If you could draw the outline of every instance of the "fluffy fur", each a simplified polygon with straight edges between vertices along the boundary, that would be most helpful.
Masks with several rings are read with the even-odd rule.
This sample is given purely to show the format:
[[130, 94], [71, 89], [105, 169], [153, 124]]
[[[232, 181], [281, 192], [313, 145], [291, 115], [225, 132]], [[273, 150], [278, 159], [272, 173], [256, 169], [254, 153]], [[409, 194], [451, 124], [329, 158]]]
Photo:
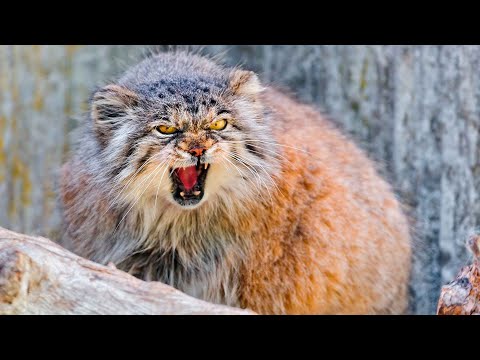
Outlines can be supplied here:
[[[64, 216], [64, 245], [83, 256], [104, 264], [110, 262], [140, 278], [165, 282], [191, 295], [213, 302], [248, 308], [267, 314], [301, 314], [402, 313], [407, 306], [407, 289], [410, 267], [410, 241], [407, 221], [388, 184], [380, 178], [366, 156], [316, 111], [269, 87], [263, 87], [254, 72], [225, 68], [205, 58], [185, 53], [167, 53], [150, 57], [131, 69], [117, 81], [96, 92], [91, 101], [91, 112], [79, 130], [77, 147], [71, 159], [62, 167], [61, 198]], [[209, 164], [203, 200], [195, 206], [181, 206], [172, 199], [171, 169], [193, 165], [197, 160], [187, 151], [196, 145], [207, 149], [200, 162]], [[228, 124], [224, 131], [208, 131], [208, 126], [220, 114], [227, 114]], [[182, 130], [174, 135], [164, 135], [155, 130], [158, 125], [174, 126]]]

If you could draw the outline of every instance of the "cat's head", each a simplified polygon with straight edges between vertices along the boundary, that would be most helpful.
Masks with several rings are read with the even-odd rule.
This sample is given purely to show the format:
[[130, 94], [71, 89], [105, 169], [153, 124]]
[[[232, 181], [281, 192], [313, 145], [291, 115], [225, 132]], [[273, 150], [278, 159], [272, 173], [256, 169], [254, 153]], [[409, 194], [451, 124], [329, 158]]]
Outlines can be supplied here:
[[276, 152], [260, 97], [263, 89], [256, 74], [244, 70], [223, 68], [209, 60], [197, 56], [164, 54], [145, 60], [131, 70], [117, 82], [106, 86], [95, 93], [91, 103], [91, 119], [95, 136], [101, 149], [100, 158], [118, 201], [132, 203], [147, 199], [155, 199], [155, 203], [168, 201], [184, 209], [194, 209], [206, 202], [220, 201], [225, 205], [245, 199], [265, 198], [273, 184]]

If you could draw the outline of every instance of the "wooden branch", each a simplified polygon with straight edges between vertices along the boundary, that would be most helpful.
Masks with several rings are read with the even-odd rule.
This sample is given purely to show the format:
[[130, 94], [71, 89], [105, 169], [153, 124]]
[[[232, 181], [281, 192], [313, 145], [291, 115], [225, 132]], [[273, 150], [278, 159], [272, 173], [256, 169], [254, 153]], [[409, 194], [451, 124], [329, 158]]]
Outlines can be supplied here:
[[240, 314], [253, 314], [253, 312], [210, 303], [193, 298], [169, 286], [158, 282], [145, 282], [115, 268], [100, 265], [77, 256], [49, 240], [44, 238], [24, 235], [0, 228], [0, 314]]
[[462, 268], [459, 274], [454, 281], [442, 287], [440, 298], [438, 303], [437, 312], [438, 315], [480, 315], [480, 235], [474, 235], [468, 241], [468, 245], [474, 256], [473, 264]]

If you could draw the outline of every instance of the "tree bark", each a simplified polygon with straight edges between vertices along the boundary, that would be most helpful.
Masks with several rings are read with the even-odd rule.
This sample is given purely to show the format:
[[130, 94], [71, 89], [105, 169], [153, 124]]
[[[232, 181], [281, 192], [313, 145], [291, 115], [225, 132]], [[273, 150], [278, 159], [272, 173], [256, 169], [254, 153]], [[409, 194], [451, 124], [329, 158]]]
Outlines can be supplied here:
[[437, 315], [480, 315], [480, 235], [475, 235], [469, 239], [468, 244], [474, 256], [474, 260], [472, 264], [461, 269], [455, 280], [451, 282], [442, 288], [437, 310]]
[[213, 304], [191, 297], [167, 285], [157, 282], [145, 282], [117, 269], [113, 266], [103, 266], [77, 256], [49, 240], [45, 238], [28, 236], [0, 228], [0, 314], [156, 314], [160, 315], [177, 314], [239, 314], [254, 314], [250, 311]]

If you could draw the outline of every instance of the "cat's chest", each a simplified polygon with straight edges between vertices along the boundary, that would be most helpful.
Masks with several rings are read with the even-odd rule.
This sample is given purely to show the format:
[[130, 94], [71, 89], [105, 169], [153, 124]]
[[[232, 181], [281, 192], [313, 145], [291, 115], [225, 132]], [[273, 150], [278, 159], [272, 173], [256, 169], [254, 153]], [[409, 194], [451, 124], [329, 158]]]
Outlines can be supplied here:
[[155, 256], [154, 266], [149, 266], [149, 271], [152, 272], [151, 277], [168, 284], [191, 296], [215, 303], [238, 306], [239, 272], [245, 252], [242, 245], [242, 239], [233, 236], [213, 234], [197, 233], [197, 236], [184, 234], [182, 238], [178, 238], [179, 234], [174, 234], [173, 238], [164, 237], [162, 245], [164, 249]]
[[238, 306], [238, 292], [239, 284], [238, 267], [240, 263], [240, 259], [232, 262], [232, 254], [224, 253], [213, 249], [190, 259], [182, 259], [177, 250], [162, 254], [156, 262], [157, 265], [151, 269], [155, 274], [156, 279], [172, 286], [191, 296], [215, 303], [224, 304], [232, 306]]

